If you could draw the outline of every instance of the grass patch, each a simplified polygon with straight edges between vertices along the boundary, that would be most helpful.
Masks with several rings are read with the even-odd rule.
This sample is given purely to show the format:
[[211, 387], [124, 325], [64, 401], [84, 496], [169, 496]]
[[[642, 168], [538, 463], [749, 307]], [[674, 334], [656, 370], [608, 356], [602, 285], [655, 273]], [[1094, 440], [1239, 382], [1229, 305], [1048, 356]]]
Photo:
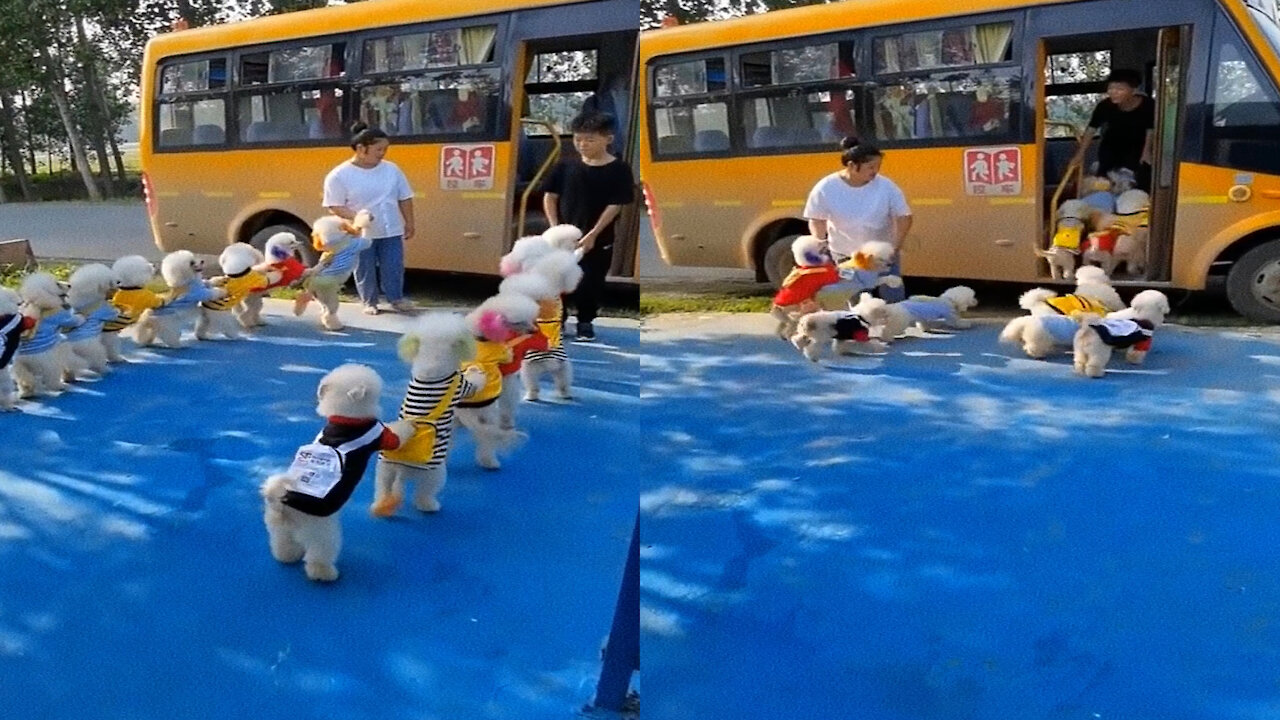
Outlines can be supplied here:
[[771, 305], [771, 297], [744, 297], [731, 294], [715, 293], [694, 295], [673, 293], [650, 293], [642, 292], [640, 299], [640, 315], [644, 316], [669, 313], [723, 312], [734, 313], [755, 313], [768, 312]]

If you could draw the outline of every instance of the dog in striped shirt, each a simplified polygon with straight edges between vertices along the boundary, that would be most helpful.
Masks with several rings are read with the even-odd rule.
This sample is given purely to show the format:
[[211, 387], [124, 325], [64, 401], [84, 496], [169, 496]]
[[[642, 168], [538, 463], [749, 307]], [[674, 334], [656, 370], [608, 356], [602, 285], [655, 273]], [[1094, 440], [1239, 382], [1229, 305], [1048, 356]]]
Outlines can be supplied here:
[[460, 370], [462, 363], [474, 354], [476, 343], [464, 318], [456, 313], [432, 312], [422, 315], [397, 343], [399, 357], [411, 366], [411, 377], [398, 417], [413, 424], [415, 431], [398, 449], [381, 452], [376, 473], [375, 497], [370, 511], [377, 517], [389, 517], [398, 510], [407, 488], [413, 487], [415, 508], [423, 512], [437, 512], [441, 507], [437, 496], [446, 482], [446, 462], [450, 448], [456, 408], [460, 401], [474, 396], [485, 383], [484, 373], [477, 369]]

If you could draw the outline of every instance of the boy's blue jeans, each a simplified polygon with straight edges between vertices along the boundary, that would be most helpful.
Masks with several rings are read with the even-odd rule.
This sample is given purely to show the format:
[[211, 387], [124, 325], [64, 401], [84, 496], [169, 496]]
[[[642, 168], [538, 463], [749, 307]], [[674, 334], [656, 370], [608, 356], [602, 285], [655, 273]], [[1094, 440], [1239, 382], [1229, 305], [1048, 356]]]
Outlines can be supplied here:
[[379, 298], [379, 289], [388, 301], [393, 303], [403, 299], [404, 269], [404, 242], [401, 235], [373, 239], [369, 248], [358, 254], [354, 269], [354, 277], [358, 294], [362, 303], [366, 306], [372, 307], [377, 305]]

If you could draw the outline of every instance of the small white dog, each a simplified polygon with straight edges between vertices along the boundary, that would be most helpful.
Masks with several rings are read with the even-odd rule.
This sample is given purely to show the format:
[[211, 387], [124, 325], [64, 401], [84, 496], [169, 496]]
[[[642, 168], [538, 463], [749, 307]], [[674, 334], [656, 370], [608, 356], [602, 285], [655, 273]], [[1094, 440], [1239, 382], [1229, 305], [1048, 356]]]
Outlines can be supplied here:
[[1069, 315], [1079, 312], [1091, 312], [1100, 315], [1123, 309], [1125, 305], [1118, 293], [1111, 285], [1109, 279], [1101, 269], [1093, 266], [1085, 266], [1078, 269], [1076, 273], [1077, 286], [1074, 293], [1060, 296], [1055, 291], [1044, 288], [1036, 288], [1023, 294], [1018, 302], [1021, 307], [1036, 315], [1047, 315], [1056, 314]]
[[[281, 232], [273, 235], [265, 242], [265, 253], [261, 262], [253, 269], [270, 279], [267, 288], [249, 294], [241, 305], [239, 319], [245, 329], [264, 326], [267, 324], [261, 317], [264, 296], [272, 289], [279, 287], [295, 288], [301, 286], [309, 277], [312, 271], [298, 259], [297, 253], [303, 245], [292, 232]], [[301, 306], [305, 307], [305, 298], [299, 298]]]
[[500, 414], [497, 402], [502, 390], [501, 366], [513, 361], [511, 339], [533, 332], [539, 306], [529, 297], [499, 294], [488, 299], [465, 317], [466, 323], [475, 340], [475, 354], [463, 362], [463, 371], [478, 370], [482, 372], [484, 380], [480, 389], [472, 396], [458, 403], [457, 421], [470, 432], [475, 442], [475, 461], [481, 467], [492, 470], [501, 468], [496, 451], [509, 448], [525, 437], [515, 430], [505, 430], [501, 427]]
[[1154, 331], [1163, 324], [1170, 309], [1167, 297], [1159, 291], [1147, 290], [1137, 295], [1129, 308], [1103, 316], [1084, 312], [1078, 317], [1079, 327], [1073, 342], [1075, 372], [1094, 378], [1102, 377], [1115, 349], [1126, 350], [1126, 360], [1132, 364], [1141, 364], [1150, 350]]
[[825, 347], [830, 346], [834, 354], [850, 354], [857, 350], [873, 352], [884, 352], [885, 344], [870, 337], [870, 332], [873, 327], [884, 325], [887, 320], [887, 302], [863, 292], [860, 301], [851, 311], [820, 311], [803, 315], [797, 323], [797, 332], [791, 339], [793, 345], [803, 353], [805, 357], [814, 362], [819, 360]]
[[302, 315], [311, 298], [317, 299], [321, 307], [321, 326], [329, 330], [341, 330], [344, 326], [338, 317], [341, 288], [353, 274], [357, 256], [371, 245], [371, 240], [362, 235], [372, 222], [372, 213], [362, 209], [351, 222], [337, 216], [325, 216], [313, 222], [312, 233], [313, 247], [322, 253], [319, 260], [304, 284], [304, 291], [295, 303], [294, 315]]
[[65, 333], [68, 348], [64, 355], [64, 381], [73, 382], [86, 370], [102, 377], [108, 369], [108, 353], [102, 337], [105, 324], [117, 320], [118, 310], [108, 301], [117, 289], [117, 279], [111, 268], [101, 264], [94, 263], [82, 266], [72, 273], [69, 279], [68, 302], [72, 311], [84, 318], [84, 322]]
[[552, 250], [532, 265], [531, 272], [545, 277], [558, 294], [554, 302], [541, 304], [537, 318], [537, 328], [547, 338], [548, 350], [532, 350], [526, 353], [521, 370], [525, 392], [524, 399], [531, 402], [539, 400], [541, 376], [551, 374], [559, 399], [570, 399], [572, 395], [572, 366], [565, 349], [563, 339], [563, 296], [574, 291], [583, 277], [583, 271], [572, 254], [561, 250]]
[[795, 266], [783, 280], [772, 302], [770, 314], [777, 322], [775, 332], [783, 341], [795, 334], [798, 317], [822, 309], [815, 298], [822, 288], [839, 282], [842, 277], [831, 256], [828, 242], [809, 235], [801, 235], [793, 241], [791, 247]]
[[[502, 429], [509, 430], [516, 428], [515, 419], [516, 409], [523, 385], [520, 375], [527, 353], [535, 351], [546, 351], [550, 349], [548, 338], [536, 327], [531, 332], [517, 336], [509, 342], [512, 352], [512, 361], [499, 366], [502, 376], [502, 390], [498, 400], [499, 410], [499, 424]], [[544, 275], [528, 272], [509, 276], [502, 281], [499, 287], [499, 295], [520, 295], [531, 299], [538, 304], [538, 317], [555, 317], [560, 311], [560, 294]]]
[[200, 316], [200, 303], [221, 299], [227, 295], [225, 289], [210, 287], [202, 277], [205, 262], [190, 251], [181, 250], [166, 254], [161, 263], [161, 274], [169, 288], [163, 296], [165, 302], [161, 306], [142, 311], [135, 330], [135, 336], [139, 345], [148, 346], [157, 340], [166, 347], [175, 349], [181, 347], [181, 335], [186, 324]]
[[41, 394], [49, 394], [65, 390], [66, 385], [63, 374], [68, 348], [62, 333], [83, 324], [83, 318], [66, 307], [66, 288], [47, 272], [36, 272], [25, 277], [19, 291], [23, 303], [24, 313], [34, 319], [35, 325], [19, 345], [13, 368], [13, 373], [21, 398], [29, 398]]
[[961, 316], [977, 305], [976, 293], [968, 286], [957, 286], [948, 289], [939, 297], [917, 295], [897, 303], [887, 304], [886, 309], [887, 320], [880, 328], [878, 336], [882, 341], [889, 341], [902, 335], [913, 325], [923, 332], [939, 326], [957, 329], [966, 329], [972, 326], [971, 321]]
[[239, 306], [253, 293], [264, 291], [270, 283], [268, 276], [256, 270], [255, 266], [266, 259], [249, 244], [236, 242], [223, 249], [218, 259], [219, 266], [224, 274], [209, 281], [210, 286], [222, 289], [225, 293], [222, 298], [201, 302], [194, 335], [199, 339], [206, 340], [214, 333], [218, 333], [229, 339], [239, 339], [241, 327], [247, 328], [242, 319], [244, 312]]
[[21, 298], [15, 291], [0, 286], [0, 410], [13, 410], [16, 405], [17, 395], [10, 369], [22, 337], [35, 326], [35, 319], [20, 313]]
[[117, 318], [109, 321], [103, 325], [102, 341], [110, 362], [120, 362], [125, 361], [119, 350], [119, 337], [125, 329], [133, 328], [136, 334], [136, 324], [145, 310], [157, 308], [164, 304], [164, 297], [147, 287], [155, 273], [155, 267], [142, 256], [132, 255], [118, 258], [112, 266], [118, 288], [111, 297], [111, 304], [118, 310]]
[[463, 373], [460, 368], [462, 363], [475, 355], [476, 342], [464, 318], [454, 313], [432, 312], [419, 317], [398, 342], [398, 353], [401, 359], [411, 365], [411, 379], [401, 406], [399, 418], [412, 424], [416, 431], [398, 449], [382, 451], [376, 471], [376, 487], [371, 513], [379, 517], [389, 517], [397, 511], [408, 486], [413, 486], [415, 507], [421, 512], [436, 512], [441, 508], [437, 495], [446, 484], [448, 455], [451, 445], [455, 411], [459, 402], [475, 395], [486, 383], [485, 373], [476, 366]]
[[341, 529], [339, 513], [363, 477], [373, 452], [397, 448], [414, 433], [412, 423], [399, 421], [384, 425], [378, 419], [382, 380], [371, 367], [348, 363], [335, 369], [321, 379], [317, 393], [317, 413], [328, 421], [313, 442], [298, 449], [289, 471], [268, 477], [259, 490], [264, 501], [264, 520], [273, 557], [281, 563], [304, 562], [307, 577], [316, 581], [335, 581], [339, 575], [336, 563], [341, 547]]
[[499, 266], [500, 275], [507, 277], [517, 274], [530, 271], [539, 260], [554, 250], [560, 250], [574, 254], [576, 260], [580, 260], [584, 253], [578, 245], [584, 235], [575, 225], [561, 224], [551, 227], [541, 235], [520, 237], [513, 245], [512, 249], [500, 259]]
[[891, 267], [895, 251], [891, 244], [883, 241], [870, 241], [863, 244], [852, 257], [838, 264], [838, 273], [841, 281], [823, 287], [816, 296], [817, 302], [824, 308], [843, 306], [852, 307], [857, 299], [862, 293], [876, 289], [880, 286], [891, 287], [901, 287], [903, 282], [900, 276], [886, 274]]
[[1034, 359], [1044, 359], [1057, 350], [1071, 347], [1079, 326], [1077, 322], [1067, 315], [1053, 314], [1032, 314], [1015, 318], [1006, 325], [1000, 334], [999, 339], [1002, 343], [1021, 345], [1026, 355]]

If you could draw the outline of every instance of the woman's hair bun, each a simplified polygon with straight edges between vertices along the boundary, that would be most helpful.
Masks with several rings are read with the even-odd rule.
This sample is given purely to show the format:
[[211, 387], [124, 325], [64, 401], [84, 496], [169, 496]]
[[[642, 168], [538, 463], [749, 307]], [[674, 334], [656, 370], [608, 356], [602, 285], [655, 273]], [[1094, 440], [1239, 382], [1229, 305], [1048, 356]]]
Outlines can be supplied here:
[[363, 121], [357, 121], [351, 126], [350, 131], [352, 135], [355, 135], [369, 128], [368, 124]]
[[860, 143], [859, 139], [854, 136], [846, 136], [841, 142], [841, 146], [842, 150], [849, 150], [858, 147]]

